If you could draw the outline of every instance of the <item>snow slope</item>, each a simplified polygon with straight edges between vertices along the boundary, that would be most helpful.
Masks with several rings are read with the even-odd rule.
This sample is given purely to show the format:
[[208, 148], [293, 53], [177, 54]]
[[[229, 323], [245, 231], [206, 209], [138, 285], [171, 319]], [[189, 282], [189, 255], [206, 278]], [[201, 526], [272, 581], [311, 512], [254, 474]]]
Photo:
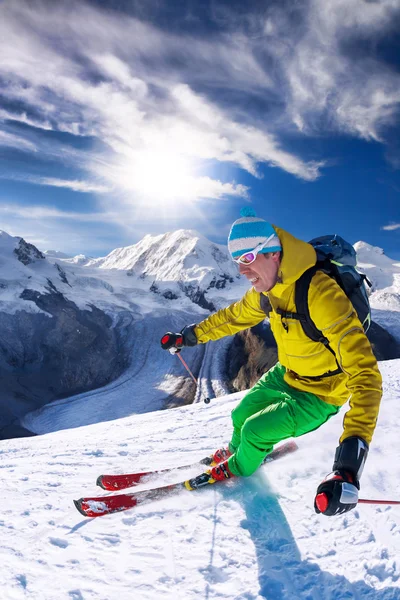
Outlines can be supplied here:
[[[330, 469], [341, 428], [343, 412], [317, 431], [298, 439], [299, 451], [263, 468], [250, 478], [234, 480], [191, 493], [187, 492], [127, 512], [91, 520], [83, 518], [73, 507], [72, 500], [83, 495], [101, 495], [102, 491], [94, 486], [99, 473], [120, 472], [183, 464], [203, 456], [227, 441], [231, 432], [230, 413], [242, 393], [219, 398], [207, 406], [201, 403], [167, 411], [154, 412], [42, 436], [0, 442], [0, 466], [2, 475], [0, 533], [0, 580], [1, 598], [7, 600], [192, 600], [217, 598], [221, 600], [392, 600], [400, 598], [400, 507], [360, 506], [347, 515], [331, 518], [315, 515], [312, 506], [316, 486]], [[362, 480], [362, 497], [400, 498], [400, 446], [398, 432], [400, 417], [400, 363], [399, 359], [380, 364], [384, 382], [384, 395], [378, 425]]]

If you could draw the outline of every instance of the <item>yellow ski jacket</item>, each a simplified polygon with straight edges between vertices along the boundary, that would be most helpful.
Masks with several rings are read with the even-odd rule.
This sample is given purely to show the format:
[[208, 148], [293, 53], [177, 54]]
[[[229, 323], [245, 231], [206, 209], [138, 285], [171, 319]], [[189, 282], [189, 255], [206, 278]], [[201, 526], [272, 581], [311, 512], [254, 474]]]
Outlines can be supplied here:
[[[278, 283], [268, 292], [261, 294], [251, 288], [241, 300], [217, 312], [196, 325], [194, 331], [199, 343], [206, 343], [254, 326], [266, 318], [266, 313], [261, 306], [269, 306], [268, 318], [277, 344], [279, 362], [286, 368], [285, 381], [294, 388], [314, 394], [327, 403], [340, 407], [350, 399], [350, 407], [344, 416], [343, 431], [340, 441], [355, 435], [370, 443], [376, 424], [382, 392], [382, 380], [375, 356], [352, 304], [335, 280], [319, 270], [311, 280], [308, 299], [311, 319], [328, 340], [335, 356], [321, 343], [312, 341], [304, 332], [299, 321], [294, 319], [284, 319], [276, 312], [278, 308], [290, 312], [296, 312], [294, 297], [295, 283], [305, 271], [316, 263], [316, 252], [311, 245], [296, 238], [287, 232], [274, 226], [282, 245], [283, 254], [278, 275]], [[343, 373], [319, 379], [315, 379], [329, 371], [337, 370], [335, 355]]]

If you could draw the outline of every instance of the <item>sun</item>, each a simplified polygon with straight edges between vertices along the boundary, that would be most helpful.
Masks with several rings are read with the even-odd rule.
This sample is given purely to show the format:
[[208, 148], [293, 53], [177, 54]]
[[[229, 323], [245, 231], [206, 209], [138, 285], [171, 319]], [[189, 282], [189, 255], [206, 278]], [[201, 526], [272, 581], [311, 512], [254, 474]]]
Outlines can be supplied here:
[[177, 201], [188, 201], [192, 199], [196, 179], [193, 174], [193, 164], [189, 159], [173, 151], [155, 151], [145, 150], [136, 154], [132, 160], [119, 171], [119, 183], [127, 192], [134, 192], [136, 196], [152, 205], [164, 205], [173, 204]]

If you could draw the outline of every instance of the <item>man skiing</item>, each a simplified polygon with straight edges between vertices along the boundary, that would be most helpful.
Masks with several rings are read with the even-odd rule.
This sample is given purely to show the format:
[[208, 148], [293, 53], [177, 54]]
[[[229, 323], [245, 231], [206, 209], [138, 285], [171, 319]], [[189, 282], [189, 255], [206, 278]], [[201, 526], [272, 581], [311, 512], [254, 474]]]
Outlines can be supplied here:
[[240, 272], [252, 285], [242, 299], [198, 323], [184, 327], [180, 333], [166, 333], [160, 342], [164, 349], [179, 351], [184, 346], [192, 346], [220, 338], [254, 326], [268, 316], [278, 349], [278, 363], [261, 377], [232, 412], [233, 434], [228, 447], [214, 453], [215, 466], [207, 472], [209, 483], [236, 476], [248, 476], [256, 471], [275, 444], [290, 437], [297, 437], [317, 429], [331, 417], [350, 399], [350, 407], [344, 417], [343, 430], [335, 456], [332, 471], [318, 487], [314, 503], [315, 511], [329, 516], [347, 511], [355, 507], [358, 501], [359, 482], [375, 427], [382, 393], [382, 381], [376, 360], [355, 309], [343, 290], [332, 277], [320, 270], [313, 275], [308, 294], [308, 307], [312, 320], [328, 341], [328, 346], [307, 337], [299, 321], [289, 316], [297, 311], [294, 294], [296, 281], [317, 262], [317, 256], [314, 247], [260, 218], [250, 209], [243, 209], [241, 217], [233, 223], [228, 239], [228, 249]]

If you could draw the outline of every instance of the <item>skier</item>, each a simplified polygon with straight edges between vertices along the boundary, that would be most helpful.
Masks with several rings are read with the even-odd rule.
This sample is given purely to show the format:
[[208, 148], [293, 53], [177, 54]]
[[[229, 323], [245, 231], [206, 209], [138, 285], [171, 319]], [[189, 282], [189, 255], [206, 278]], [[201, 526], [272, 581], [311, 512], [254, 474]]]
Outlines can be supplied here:
[[318, 428], [339, 411], [340, 407], [350, 399], [350, 407], [344, 416], [343, 431], [335, 454], [332, 471], [318, 486], [314, 502], [315, 511], [330, 516], [348, 511], [357, 505], [360, 478], [376, 424], [382, 392], [382, 380], [375, 357], [353, 305], [334, 279], [320, 270], [313, 275], [308, 294], [308, 305], [311, 318], [329, 342], [328, 346], [307, 337], [299, 321], [289, 316], [297, 311], [294, 296], [296, 280], [316, 262], [317, 256], [313, 246], [260, 218], [250, 209], [243, 209], [241, 217], [232, 224], [228, 239], [228, 248], [232, 258], [238, 265], [240, 273], [248, 279], [252, 286], [239, 301], [213, 314], [199, 323], [185, 326], [180, 333], [166, 333], [160, 341], [164, 349], [178, 351], [184, 346], [192, 346], [214, 340], [254, 326], [268, 316], [278, 349], [278, 363], [261, 377], [232, 412], [233, 432], [229, 446], [216, 451], [213, 458], [216, 465], [208, 471], [208, 484], [235, 476], [248, 476], [255, 472], [276, 443], [288, 438], [301, 436]]

